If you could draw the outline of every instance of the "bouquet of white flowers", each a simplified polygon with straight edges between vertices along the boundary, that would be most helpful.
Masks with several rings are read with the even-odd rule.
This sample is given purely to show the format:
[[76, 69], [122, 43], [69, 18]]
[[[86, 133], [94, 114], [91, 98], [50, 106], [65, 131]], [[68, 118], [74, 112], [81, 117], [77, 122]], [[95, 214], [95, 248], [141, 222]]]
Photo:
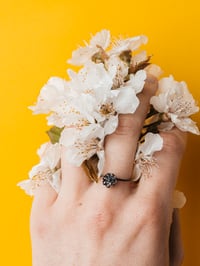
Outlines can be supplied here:
[[89, 43], [73, 52], [72, 57], [68, 62], [82, 67], [76, 72], [68, 68], [69, 79], [65, 80], [57, 77], [52, 77], [42, 89], [35, 106], [29, 107], [36, 114], [48, 114], [47, 121], [52, 127], [48, 132], [50, 142], [43, 144], [38, 151], [41, 160], [39, 164], [33, 167], [29, 174], [29, 179], [18, 183], [28, 194], [33, 195], [38, 186], [48, 181], [59, 194], [61, 173], [61, 146], [66, 146], [66, 156], [69, 162], [77, 166], [83, 166], [90, 178], [94, 181], [98, 181], [104, 166], [104, 140], [106, 136], [113, 133], [117, 129], [119, 115], [134, 113], [139, 105], [139, 100], [137, 96], [143, 89], [147, 75], [151, 74], [159, 78], [159, 87], [156, 95], [151, 98], [149, 110], [138, 143], [138, 149], [134, 159], [135, 164], [133, 174], [133, 180], [138, 180], [142, 175], [151, 176], [151, 166], [156, 163], [153, 153], [162, 149], [163, 141], [158, 132], [169, 130], [175, 126], [183, 131], [187, 131], [199, 135], [199, 131], [195, 123], [191, 120], [190, 116], [199, 110], [185, 82], [176, 82], [172, 76], [160, 78], [162, 71], [160, 67], [150, 63], [151, 57], [147, 55], [145, 51], [137, 51], [140, 46], [147, 43], [147, 37], [143, 35], [125, 39], [120, 38], [112, 41], [108, 30], [102, 30], [92, 37]]

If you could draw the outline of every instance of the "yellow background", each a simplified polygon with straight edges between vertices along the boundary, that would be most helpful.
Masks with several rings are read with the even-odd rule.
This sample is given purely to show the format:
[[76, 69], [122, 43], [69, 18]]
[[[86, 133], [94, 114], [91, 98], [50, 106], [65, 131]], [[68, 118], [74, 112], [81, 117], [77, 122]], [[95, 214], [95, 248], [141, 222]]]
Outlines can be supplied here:
[[[27, 266], [31, 265], [31, 254], [29, 234], [29, 214], [32, 200], [16, 187], [17, 182], [26, 178], [29, 170], [38, 161], [36, 150], [47, 138], [44, 132], [47, 128], [45, 118], [41, 116], [33, 117], [27, 106], [34, 103], [40, 89], [50, 76], [66, 77], [66, 59], [70, 58], [72, 52], [84, 39], [88, 40], [91, 33], [95, 33], [103, 28], [110, 29], [113, 35], [121, 34], [128, 36], [144, 34], [150, 38], [146, 48], [149, 54], [153, 54], [153, 61], [161, 66], [167, 75], [172, 73], [177, 80], [185, 80], [197, 101], [200, 101], [200, 51], [200, 22], [199, 9], [200, 5], [197, 0], [170, 0], [166, 1], [154, 0], [135, 1], [131, 0], [122, 1], [110, 0], [93, 1], [35, 0], [0, 0], [0, 105], [1, 127], [0, 133], [1, 147], [1, 174], [0, 193], [1, 215], [0, 222], [1, 236], [0, 240], [1, 248], [0, 265], [14, 265]], [[181, 219], [185, 251], [185, 259], [184, 266], [191, 266], [200, 265], [199, 245], [200, 233], [199, 199], [200, 193], [200, 180], [199, 159], [200, 137], [190, 135], [188, 144], [181, 171], [181, 178], [178, 185], [179, 189], [184, 191], [188, 199], [187, 205], [181, 212]], [[193, 117], [200, 124], [200, 118], [199, 114]]]

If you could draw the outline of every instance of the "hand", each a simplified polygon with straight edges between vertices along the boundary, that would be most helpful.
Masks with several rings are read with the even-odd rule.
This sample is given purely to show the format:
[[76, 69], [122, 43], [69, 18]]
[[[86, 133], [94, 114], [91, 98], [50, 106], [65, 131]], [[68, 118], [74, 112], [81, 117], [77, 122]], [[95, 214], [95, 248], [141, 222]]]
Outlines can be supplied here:
[[[37, 190], [33, 203], [31, 218], [31, 231], [33, 258], [33, 266], [123, 266], [150, 266], [181, 265], [182, 251], [177, 213], [174, 213], [173, 218], [172, 197], [186, 140], [185, 134], [176, 129], [161, 134], [164, 140], [163, 150], [154, 154], [157, 161], [157, 166], [152, 166], [152, 176], [148, 178], [141, 178], [138, 183], [128, 182], [119, 182], [115, 187], [107, 188], [100, 183], [94, 183], [90, 181], [82, 167], [75, 167], [67, 163], [64, 149], [62, 157], [62, 179], [61, 190], [58, 196], [48, 183]], [[117, 176], [126, 179], [131, 176], [133, 165], [133, 160], [142, 126], [149, 107], [149, 99], [155, 92], [157, 88], [157, 80], [151, 76], [147, 80], [144, 90], [139, 95], [140, 105], [135, 114], [121, 115], [118, 128], [112, 135], [107, 136], [105, 143], [105, 166], [104, 173], [111, 172]]]

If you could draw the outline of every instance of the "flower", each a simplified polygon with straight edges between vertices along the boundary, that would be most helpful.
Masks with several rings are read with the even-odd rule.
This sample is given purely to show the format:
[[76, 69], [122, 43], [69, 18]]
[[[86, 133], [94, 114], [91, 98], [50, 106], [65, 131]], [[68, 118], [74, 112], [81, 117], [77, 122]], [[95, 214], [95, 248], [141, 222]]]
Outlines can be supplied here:
[[130, 76], [130, 80], [121, 87], [117, 89], [108, 91], [107, 95], [103, 101], [97, 101], [97, 107], [96, 111], [95, 116], [96, 121], [100, 123], [105, 129], [105, 135], [110, 134], [114, 132], [118, 124], [118, 114], [129, 114], [135, 112], [139, 104], [139, 100], [137, 96], [138, 93], [141, 92], [144, 86], [146, 77], [146, 72], [142, 70], [133, 75]]
[[68, 74], [71, 80], [69, 82], [69, 86], [75, 97], [79, 96], [82, 94], [87, 94], [97, 98], [101, 97], [102, 98], [106, 98], [107, 92], [111, 90], [113, 85], [113, 79], [115, 75], [115, 71], [114, 70], [109, 72], [106, 70], [104, 64], [100, 63], [98, 64], [92, 63], [94, 62], [89, 62], [77, 73], [71, 70], [68, 70]]
[[[109, 46], [110, 42], [110, 32], [107, 30], [103, 30], [99, 32], [94, 36], [92, 37], [89, 44], [87, 44], [87, 42], [85, 47], [81, 47], [74, 51], [73, 50], [72, 57], [72, 58], [68, 60], [68, 63], [75, 65], [83, 65], [90, 60], [92, 60], [92, 56], [93, 56], [96, 54], [100, 53], [100, 57], [102, 52]], [[98, 55], [95, 56], [98, 58]]]
[[145, 137], [144, 142], [140, 143], [136, 153], [135, 160], [135, 164], [133, 176], [134, 176], [134, 181], [136, 181], [141, 178], [141, 176], [147, 177], [151, 176], [152, 166], [156, 166], [156, 160], [153, 156], [156, 151], [160, 151], [162, 149], [163, 145], [163, 140], [161, 136], [159, 134], [147, 133]]
[[67, 99], [69, 95], [69, 91], [67, 83], [65, 80], [58, 77], [53, 77], [48, 80], [48, 82], [42, 88], [38, 97], [37, 102], [35, 106], [31, 106], [29, 107], [33, 112], [35, 114], [46, 114], [54, 110], [55, 106], [56, 107], [62, 102]]
[[98, 164], [102, 166], [102, 162], [104, 160], [103, 153], [104, 130], [99, 124], [91, 124], [91, 125], [80, 128], [82, 129], [72, 128], [66, 128], [62, 131], [60, 139], [60, 144], [61, 144], [66, 147], [66, 158], [68, 162], [76, 166], [80, 166], [84, 161], [90, 159], [95, 153], [102, 161]]
[[[187, 86], [185, 82], [178, 82], [174, 80], [173, 76], [166, 78], [162, 78], [159, 82], [159, 86], [158, 95], [152, 97], [150, 102], [157, 111], [166, 115], [162, 117], [166, 121], [161, 124], [160, 129], [167, 130], [171, 129], [174, 125], [183, 131], [188, 131], [195, 134], [200, 134], [200, 133], [195, 123], [188, 117], [191, 115], [199, 111], [199, 107], [197, 106], [193, 97], [188, 90]], [[166, 124], [165, 126], [165, 122], [167, 122]]]
[[145, 70], [140, 70], [138, 71], [134, 74], [130, 74], [129, 79], [125, 84], [124, 87], [130, 87], [134, 90], [136, 94], [140, 93], [142, 91], [145, 84], [145, 82], [147, 75]]
[[140, 64], [142, 62], [147, 61], [148, 57], [146, 51], [143, 51], [139, 53], [134, 55], [135, 56], [132, 56], [131, 60], [131, 64], [134, 66], [136, 66]]
[[148, 38], [144, 35], [134, 37], [125, 39], [119, 39], [115, 41], [114, 46], [110, 53], [112, 56], [113, 54], [115, 55], [117, 54], [118, 55], [124, 51], [131, 50], [129, 51], [133, 51], [139, 48], [142, 44], [146, 44], [148, 40]]
[[[134, 114], [140, 103], [138, 94], [142, 92], [147, 78], [149, 74], [158, 77], [163, 73], [159, 66], [150, 64], [151, 57], [147, 55], [146, 51], [136, 52], [139, 47], [147, 42], [147, 37], [143, 35], [124, 39], [120, 38], [112, 42], [109, 30], [102, 30], [92, 37], [88, 44], [79, 48], [72, 53], [72, 57], [68, 62], [75, 65], [82, 66], [79, 70], [75, 71], [68, 69], [68, 80], [53, 76], [42, 88], [35, 105], [30, 107], [34, 114], [47, 114], [48, 125], [53, 125], [48, 132], [51, 141], [42, 145], [38, 152], [41, 161], [29, 171], [29, 179], [18, 183], [28, 194], [33, 195], [38, 187], [43, 184], [48, 183], [59, 193], [61, 182], [61, 146], [65, 147], [66, 158], [68, 162], [78, 167], [82, 165], [93, 181], [97, 181], [103, 170], [105, 161], [104, 148], [104, 140], [106, 136], [113, 133], [117, 129], [119, 114]], [[137, 181], [142, 175], [146, 177], [151, 176], [152, 167], [157, 165], [154, 153], [162, 149], [163, 141], [159, 134], [159, 130], [169, 130], [175, 125], [181, 130], [199, 134], [199, 130], [190, 116], [199, 110], [185, 83], [175, 81], [171, 75], [170, 77], [159, 80], [159, 89], [157, 94], [150, 99], [152, 105], [144, 123], [140, 138], [145, 142], [140, 141], [135, 157], [134, 177]]]
[[72, 107], [70, 104], [72, 97], [71, 91], [68, 85], [68, 82], [63, 79], [57, 77], [53, 77], [48, 80], [48, 82], [42, 88], [38, 97], [36, 105], [28, 107], [33, 111], [34, 114], [51, 114], [47, 117], [48, 123], [48, 125], [54, 125], [61, 128], [65, 125], [65, 121], [66, 115], [67, 113], [71, 114], [72, 112]]
[[38, 151], [38, 154], [40, 158], [40, 163], [34, 166], [29, 173], [29, 180], [26, 180], [19, 183], [18, 184], [21, 188], [25, 190], [28, 195], [34, 195], [35, 191], [39, 186], [43, 184], [48, 183], [55, 189], [55, 191], [59, 192], [60, 186], [60, 176], [61, 172], [60, 165], [61, 149], [60, 144], [56, 143], [57, 144], [51, 144], [50, 142], [46, 142], [48, 143], [43, 144]]
[[128, 64], [120, 59], [119, 57], [110, 57], [105, 63], [105, 67], [108, 71], [110, 73], [114, 74], [113, 77], [113, 89], [116, 89], [123, 85], [126, 78], [128, 76], [129, 68]]

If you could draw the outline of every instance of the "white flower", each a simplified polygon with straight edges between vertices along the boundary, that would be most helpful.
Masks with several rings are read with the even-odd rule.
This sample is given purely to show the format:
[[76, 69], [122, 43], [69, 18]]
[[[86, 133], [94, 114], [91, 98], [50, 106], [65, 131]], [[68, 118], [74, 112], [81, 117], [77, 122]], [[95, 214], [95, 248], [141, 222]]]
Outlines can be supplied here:
[[136, 94], [140, 93], [143, 89], [145, 84], [146, 76], [147, 78], [146, 71], [144, 70], [140, 70], [135, 73], [137, 74], [130, 74], [129, 80], [123, 85], [126, 87], [130, 87], [134, 90]]
[[78, 93], [74, 91], [68, 99], [66, 101], [65, 99], [56, 106], [53, 109], [48, 117], [47, 116], [48, 121], [48, 125], [54, 125], [61, 128], [66, 126], [67, 127], [80, 127], [85, 126], [91, 123], [94, 123], [94, 119], [92, 115], [93, 113], [95, 103], [95, 99], [94, 95], [87, 93]]
[[68, 70], [68, 74], [71, 79], [69, 83], [72, 92], [78, 94], [74, 96], [78, 96], [82, 93], [93, 95], [93, 97], [104, 97], [105, 99], [107, 91], [111, 89], [113, 85], [113, 79], [115, 75], [115, 70], [113, 69], [109, 72], [107, 71], [102, 63], [96, 64], [92, 62], [89, 62], [77, 73], [71, 70]]
[[136, 95], [135, 90], [130, 87], [126, 86], [128, 87], [121, 88], [117, 90], [111, 90], [104, 101], [98, 101], [98, 98], [97, 101], [97, 106], [95, 118], [98, 122], [101, 122], [108, 118], [112, 115], [132, 113], [134, 113], [137, 108], [139, 104], [139, 100]]
[[60, 186], [60, 177], [61, 173], [60, 166], [61, 151], [60, 144], [56, 143], [57, 144], [52, 144], [49, 142], [44, 144], [43, 144], [38, 151], [38, 154], [40, 158], [40, 163], [34, 166], [29, 173], [29, 180], [27, 180], [23, 181], [18, 184], [21, 188], [25, 190], [27, 194], [32, 195], [34, 195], [35, 191], [41, 184], [49, 182], [48, 183], [54, 188], [56, 192], [59, 192]]
[[114, 102], [115, 110], [120, 114], [127, 114], [134, 113], [136, 110], [139, 104], [139, 100], [134, 89], [130, 86], [131, 87], [126, 86], [128, 87], [121, 88], [118, 90], [119, 92]]
[[51, 169], [53, 169], [58, 166], [61, 155], [61, 148], [59, 144], [57, 143], [53, 144], [49, 142], [42, 144], [40, 148], [38, 149], [37, 154], [39, 155], [41, 162], [48, 166]]
[[[139, 105], [139, 100], [137, 96], [138, 93], [141, 92], [144, 86], [146, 77], [146, 72], [141, 70], [142, 71], [138, 71], [135, 75], [130, 74], [130, 80], [127, 82], [121, 87], [117, 89], [113, 90], [110, 91], [110, 95], [106, 96], [106, 101], [97, 104], [100, 106], [99, 111], [98, 109], [98, 114], [95, 119], [100, 122], [105, 119], [106, 117], [106, 122], [104, 125], [105, 130], [105, 134], [109, 134], [113, 133], [116, 129], [118, 124], [118, 114], [127, 114], [134, 113]], [[103, 116], [103, 119], [101, 120], [98, 115], [100, 115], [101, 119]]]
[[48, 80], [47, 84], [45, 84], [41, 90], [37, 100], [36, 106], [32, 106], [28, 107], [33, 111], [34, 114], [39, 114], [43, 113], [46, 114], [53, 110], [53, 109], [67, 98], [69, 94], [69, 89], [66, 81], [60, 78], [56, 77], [53, 77]]
[[136, 66], [142, 62], [146, 61], [148, 59], [146, 51], [143, 51], [139, 53], [133, 56], [132, 55], [131, 61], [131, 65]]
[[103, 161], [104, 159], [102, 155], [103, 148], [104, 134], [104, 129], [98, 124], [91, 124], [91, 125], [84, 127], [80, 129], [72, 128], [66, 128], [62, 131], [60, 140], [60, 144], [61, 144], [66, 147], [66, 157], [68, 162], [76, 166], [80, 166], [84, 161], [89, 159], [90, 158], [96, 153], [99, 158], [99, 159]]
[[110, 95], [113, 83], [113, 77], [111, 73], [107, 72], [103, 64], [96, 64], [92, 63], [88, 63], [77, 73], [71, 70], [68, 72], [71, 79], [69, 82], [69, 86], [72, 92], [73, 96], [67, 106], [63, 106], [60, 111], [57, 106], [56, 113], [52, 114], [49, 119], [54, 119], [55, 115], [62, 117], [62, 125], [68, 127], [80, 127], [87, 126], [91, 124], [95, 123], [96, 116], [95, 114], [100, 107], [103, 102], [107, 99], [108, 95]]
[[83, 68], [77, 73], [71, 70], [67, 71], [71, 80], [67, 82], [68, 90], [68, 94], [63, 96], [62, 98], [58, 95], [54, 97], [54, 105], [51, 104], [51, 108], [49, 108], [51, 112], [48, 118], [48, 125], [54, 125], [61, 128], [65, 126], [70, 127], [76, 127], [85, 126], [91, 123], [94, 123], [94, 119], [92, 115], [96, 102], [96, 98], [104, 99], [112, 87], [113, 81], [112, 83], [113, 76], [105, 70], [104, 64], [96, 64], [92, 62], [86, 64], [84, 68]]
[[[104, 151], [104, 140], [107, 135], [112, 133], [117, 129], [119, 114], [130, 114], [136, 111], [140, 103], [137, 95], [143, 90], [148, 73], [158, 77], [162, 74], [160, 67], [153, 65], [145, 66], [149, 59], [145, 51], [136, 54], [135, 50], [147, 42], [147, 37], [143, 35], [130, 38], [117, 40], [110, 44], [110, 32], [107, 30], [102, 30], [92, 37], [89, 43], [85, 47], [81, 47], [72, 53], [72, 57], [68, 62], [77, 65], [83, 66], [78, 72], [68, 69], [69, 81], [56, 77], [50, 78], [46, 85], [44, 85], [38, 97], [36, 105], [29, 108], [36, 114], [43, 113], [48, 115], [48, 125], [53, 125], [60, 128], [49, 132], [56, 137], [57, 144], [46, 143], [42, 145], [38, 152], [40, 159], [40, 163], [33, 167], [29, 173], [29, 180], [22, 181], [18, 184], [22, 188], [30, 195], [34, 195], [36, 189], [44, 183], [49, 183], [59, 193], [61, 182], [61, 147], [66, 146], [66, 157], [68, 162], [79, 167], [84, 161], [92, 159], [97, 156], [98, 162], [97, 166], [98, 176], [103, 172], [105, 156]], [[192, 96], [189, 92], [185, 83], [175, 81], [171, 75], [169, 78], [164, 78], [160, 80], [158, 94], [151, 98], [151, 103], [158, 112], [155, 116], [159, 119], [162, 116], [162, 122], [159, 126], [159, 130], [170, 130], [173, 126], [177, 126], [181, 130], [199, 134], [196, 124], [188, 117], [199, 110]], [[155, 134], [148, 132], [145, 137], [144, 141], [139, 144], [135, 157], [134, 177], [136, 181], [142, 176], [150, 177], [153, 166], [157, 166], [154, 153], [162, 149], [163, 141], [159, 134]], [[183, 204], [183, 196], [182, 201], [176, 202]]]
[[153, 155], [156, 151], [160, 151], [162, 149], [163, 145], [163, 140], [159, 134], [147, 133], [145, 137], [144, 142], [140, 143], [135, 157], [134, 177], [134, 181], [138, 181], [137, 180], [142, 177], [140, 176], [147, 177], [151, 176], [152, 166], [156, 166], [156, 161]]
[[103, 30], [99, 32], [96, 35], [92, 37], [89, 44], [87, 44], [87, 42], [85, 47], [81, 47], [74, 51], [73, 50], [72, 57], [69, 61], [68, 59], [68, 63], [75, 65], [83, 65], [89, 61], [91, 60], [93, 55], [99, 52], [101, 52], [101, 49], [105, 50], [109, 45], [110, 43], [110, 32], [107, 30]]
[[127, 88], [123, 88], [118, 90], [111, 91], [110, 96], [111, 97], [107, 97], [106, 101], [97, 103], [98, 108], [97, 108], [95, 114], [94, 112], [94, 116], [96, 120], [104, 129], [105, 135], [111, 134], [112, 133], [116, 130], [118, 123], [118, 115], [121, 114], [125, 114], [134, 113], [137, 108], [139, 104], [139, 101], [135, 93], [132, 88], [128, 87]]
[[124, 84], [124, 81], [125, 79], [128, 75], [128, 69], [129, 71], [128, 65], [127, 63], [123, 61], [117, 56], [112, 56], [105, 62], [105, 66], [109, 73], [111, 73], [111, 76], [113, 76], [113, 87], [114, 89], [118, 88]]
[[[146, 78], [146, 72], [143, 70], [137, 71], [136, 75], [132, 74], [129, 75], [129, 65], [125, 62], [121, 60], [118, 56], [112, 56], [105, 62], [105, 66], [108, 71], [113, 78], [113, 88], [115, 89], [126, 85], [124, 83], [129, 84], [133, 81], [132, 80], [137, 78], [139, 82], [139, 79], [143, 81], [143, 83]], [[135, 79], [133, 82], [134, 86], [137, 86], [136, 81]], [[141, 91], [144, 85], [145, 84], [141, 85]], [[127, 77], [129, 81], [127, 83]], [[136, 92], [137, 93], [140, 91]]]
[[[139, 53], [133, 56], [132, 55], [131, 62], [131, 66], [135, 68], [137, 68], [137, 66], [143, 63], [148, 61], [149, 59], [146, 53], [146, 51], [143, 51]], [[145, 67], [145, 71], [149, 74], [154, 76], [158, 78], [163, 74], [163, 71], [160, 66], [159, 66], [155, 64], [149, 64], [149, 65]]]
[[89, 95], [83, 95], [83, 94], [76, 97], [75, 97], [69, 101], [64, 101], [54, 109], [54, 110], [47, 119], [48, 119], [48, 124], [50, 125], [54, 125], [60, 128], [67, 127], [80, 127], [88, 125], [91, 123], [94, 123], [94, 119], [92, 115], [94, 107], [94, 99]]
[[70, 104], [73, 98], [73, 95], [68, 85], [68, 82], [60, 78], [52, 77], [54, 78], [50, 78], [46, 85], [42, 88], [37, 101], [36, 105], [30, 107], [34, 114], [47, 113], [45, 114], [49, 113], [51, 114], [47, 117], [48, 123], [48, 125], [54, 125], [61, 128], [64, 127], [66, 115], [69, 114], [73, 113], [73, 109], [71, 105]]
[[96, 106], [98, 107], [94, 116], [97, 122], [103, 126], [105, 130], [105, 135], [113, 133], [116, 129], [118, 124], [118, 114], [129, 114], [135, 112], [139, 104], [139, 100], [136, 94], [140, 92], [143, 89], [146, 77], [146, 71], [140, 71], [135, 75], [130, 75], [130, 80], [123, 84], [125, 85], [119, 88], [120, 89], [111, 90], [107, 92], [106, 100], [102, 101], [97, 100]]
[[142, 35], [134, 37], [125, 39], [119, 39], [115, 41], [113, 49], [111, 50], [109, 54], [111, 55], [116, 54], [114, 55], [118, 54], [123, 53], [121, 52], [129, 50], [133, 51], [139, 48], [142, 44], [146, 44], [148, 40], [148, 38], [146, 36]]
[[[185, 82], [179, 82], [175, 81], [171, 75], [170, 77], [161, 79], [159, 82], [159, 86], [158, 95], [151, 98], [151, 103], [158, 112], [166, 114], [167, 122], [167, 128], [171, 128], [170, 127], [168, 119], [172, 122], [172, 126], [174, 125], [183, 131], [187, 131], [191, 132], [195, 134], [199, 134], [199, 131], [195, 123], [188, 117], [191, 115], [199, 111], [199, 107], [197, 106], [193, 97], [188, 90], [187, 86]], [[165, 124], [160, 124], [163, 130], [165, 128]]]
[[[115, 73], [114, 69], [110, 72], [106, 70], [103, 64], [97, 64], [91, 63], [85, 65], [83, 69], [77, 73], [70, 71], [69, 74], [72, 80], [68, 83], [72, 91], [78, 91], [77, 96], [73, 101], [73, 107], [76, 111], [77, 115], [84, 114], [84, 117], [89, 121], [88, 125], [94, 123], [96, 120], [101, 126], [105, 127], [105, 134], [110, 134], [116, 129], [118, 122], [118, 114], [134, 113], [139, 104], [139, 100], [136, 96], [136, 93], [140, 92], [144, 84], [144, 80], [146, 76], [145, 72], [141, 76], [142, 72], [135, 75], [135, 81], [133, 77], [131, 77], [131, 81], [122, 87], [118, 89], [113, 90], [113, 77]], [[65, 123], [66, 127], [68, 125]]]

